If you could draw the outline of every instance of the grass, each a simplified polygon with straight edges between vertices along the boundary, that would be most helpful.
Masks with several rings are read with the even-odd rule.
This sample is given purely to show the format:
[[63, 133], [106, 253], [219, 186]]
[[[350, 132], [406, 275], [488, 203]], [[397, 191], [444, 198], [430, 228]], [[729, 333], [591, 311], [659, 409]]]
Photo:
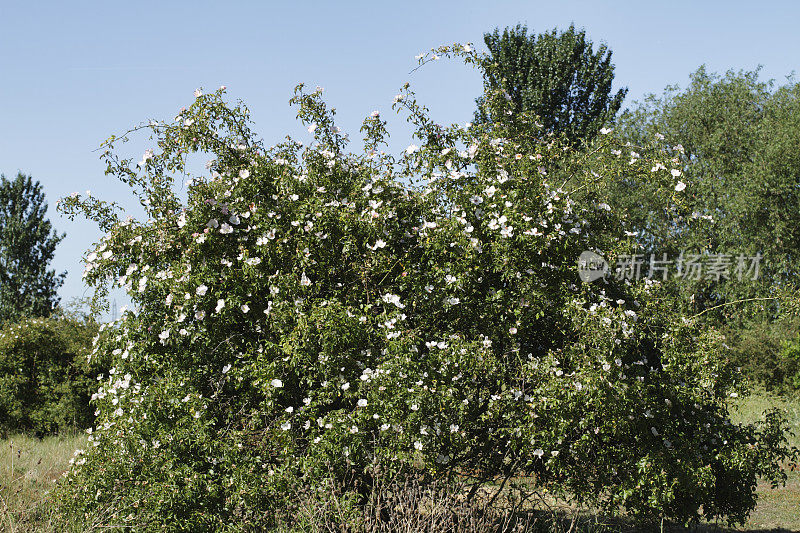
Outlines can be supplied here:
[[[763, 483], [759, 485], [758, 493], [759, 501], [744, 530], [749, 531], [800, 531], [800, 470], [796, 469], [792, 471], [787, 469], [788, 480], [785, 487], [774, 489]], [[759, 419], [765, 410], [776, 407], [783, 411], [789, 421], [791, 430], [794, 434], [789, 440], [790, 444], [800, 448], [800, 400], [792, 400], [758, 393], [738, 401], [733, 405], [732, 414], [733, 420], [739, 422], [754, 421]]]
[[[74, 451], [86, 444], [85, 436], [76, 434], [48, 437], [41, 439], [19, 435], [0, 440], [0, 531], [11, 533], [24, 532], [52, 533], [61, 531], [66, 521], [55, 515], [49, 497], [49, 492], [68, 466]], [[787, 471], [788, 479], [785, 487], [774, 489], [763, 483], [758, 488], [759, 503], [746, 525], [733, 531], [785, 533], [790, 532], [800, 532], [800, 470]], [[800, 448], [800, 399], [791, 400], [759, 393], [732, 403], [732, 416], [734, 421], [745, 422], [758, 420], [764, 411], [773, 407], [783, 410], [789, 420], [793, 433], [789, 443]], [[711, 526], [701, 526], [693, 531], [732, 531]], [[591, 526], [591, 517], [587, 517], [587, 524], [580, 530], [591, 531], [600, 530]], [[681, 531], [673, 526], [664, 531]], [[613, 529], [625, 530], [624, 525]]]
[[0, 440], [0, 530], [8, 533], [25, 532], [50, 532], [61, 531], [48, 498], [50, 491], [67, 468], [75, 450], [82, 447], [86, 441], [85, 436], [77, 434], [46, 437], [41, 439], [20, 435], [16, 435]]

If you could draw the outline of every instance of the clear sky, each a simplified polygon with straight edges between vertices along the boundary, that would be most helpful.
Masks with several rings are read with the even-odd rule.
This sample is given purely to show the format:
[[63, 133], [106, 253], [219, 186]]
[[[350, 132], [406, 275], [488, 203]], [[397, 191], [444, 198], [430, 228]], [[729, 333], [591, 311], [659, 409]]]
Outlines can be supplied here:
[[[671, 83], [686, 87], [689, 74], [705, 63], [710, 71], [752, 69], [763, 64], [762, 78], [784, 82], [785, 76], [800, 68], [800, 1], [780, 1], [561, 1], [358, 2], [345, 0], [322, 2], [215, 2], [189, 1], [69, 2], [0, 0], [0, 172], [12, 178], [19, 169], [42, 182], [50, 207], [51, 222], [68, 237], [59, 245], [53, 266], [69, 275], [60, 293], [63, 302], [87, 294], [81, 280], [83, 252], [101, 236], [91, 222], [70, 222], [54, 211], [56, 198], [89, 189], [95, 196], [130, 204], [124, 188], [105, 176], [96, 149], [103, 140], [150, 118], [171, 119], [182, 106], [190, 104], [196, 87], [211, 90], [226, 84], [231, 99], [241, 99], [250, 107], [257, 131], [268, 145], [281, 141], [288, 133], [303, 140], [309, 135], [297, 122], [288, 101], [297, 82], [326, 88], [326, 100], [336, 108], [340, 125], [356, 139], [361, 119], [377, 108], [388, 117], [392, 99], [403, 82], [409, 81], [440, 123], [469, 121], [482, 84], [477, 72], [457, 63], [437, 63], [411, 73], [418, 53], [443, 44], [473, 42], [483, 51], [482, 33], [521, 22], [537, 32], [576, 23], [595, 43], [604, 42], [613, 50], [617, 86], [628, 86], [629, 94], [624, 106]], [[397, 118], [397, 147], [409, 143], [403, 119]]]

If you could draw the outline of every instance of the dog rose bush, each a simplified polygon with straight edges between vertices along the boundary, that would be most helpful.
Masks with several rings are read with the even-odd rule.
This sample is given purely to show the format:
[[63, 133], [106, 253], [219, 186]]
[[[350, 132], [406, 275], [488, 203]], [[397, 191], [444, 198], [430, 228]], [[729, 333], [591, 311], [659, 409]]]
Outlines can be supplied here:
[[[726, 360], [724, 341], [713, 331], [701, 331], [670, 302], [668, 283], [580, 282], [576, 258], [587, 249], [611, 258], [630, 249], [623, 214], [610, 211], [607, 196], [610, 180], [633, 175], [660, 183], [668, 208], [681, 215], [681, 193], [675, 190], [672, 154], [642, 151], [640, 157], [605, 134], [585, 152], [573, 152], [557, 138], [541, 134], [532, 116], [524, 132], [504, 128], [507, 100], [497, 93], [485, 96], [493, 120], [485, 125], [438, 125], [406, 85], [393, 103], [416, 127], [414, 142], [396, 158], [384, 152], [388, 135], [384, 118], [376, 111], [363, 122], [364, 149], [353, 152], [318, 90], [309, 92], [300, 84], [292, 101], [315, 140], [309, 145], [293, 140], [268, 148], [252, 133], [247, 108], [224, 101], [225, 88], [205, 95], [198, 89], [193, 103], [170, 122], [152, 122], [135, 130], [149, 130], [153, 143], [141, 159], [118, 156], [118, 145], [134, 133], [104, 143], [107, 172], [129, 184], [148, 214], [145, 220], [121, 219], [116, 205], [76, 194], [60, 202], [63, 212], [95, 218], [107, 234], [86, 257], [85, 280], [94, 287], [124, 287], [135, 305], [118, 320], [103, 327], [92, 356], [109, 355], [114, 363], [93, 397], [98, 420], [60, 487], [60, 503], [74, 516], [103, 517], [109, 524], [172, 530], [256, 530], [274, 525], [293, 506], [296, 487], [322, 487], [326, 479], [350, 479], [357, 499], [380, 471], [385, 475], [416, 473], [430, 479], [468, 478], [475, 487], [514, 478], [517, 490], [543, 490], [612, 512], [624, 510], [643, 519], [721, 517], [740, 522], [754, 506], [757, 475], [781, 482], [780, 461], [788, 456], [782, 419], [772, 413], [758, 427], [733, 424], [725, 406], [739, 379]], [[454, 45], [437, 51], [490, 69], [470, 48]], [[207, 160], [206, 171], [194, 176], [197, 160]]]

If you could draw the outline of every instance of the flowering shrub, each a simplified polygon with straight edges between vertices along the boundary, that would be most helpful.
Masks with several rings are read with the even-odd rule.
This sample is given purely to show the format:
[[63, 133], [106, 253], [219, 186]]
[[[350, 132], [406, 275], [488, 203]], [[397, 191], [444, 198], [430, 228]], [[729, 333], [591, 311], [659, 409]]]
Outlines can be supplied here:
[[[251, 131], [246, 107], [224, 102], [224, 88], [197, 98], [172, 121], [147, 124], [156, 144], [139, 162], [116, 155], [117, 137], [105, 142], [108, 172], [131, 185], [147, 212], [147, 220], [120, 220], [116, 205], [74, 195], [60, 204], [67, 214], [83, 213], [98, 221], [108, 233], [87, 257], [85, 277], [91, 285], [125, 287], [136, 307], [103, 328], [93, 354], [111, 354], [114, 363], [94, 397], [99, 420], [61, 488], [61, 501], [72, 514], [110, 512], [114, 523], [187, 530], [266, 527], [293, 503], [293, 486], [323, 487], [329, 479], [353, 479], [354, 496], [370, 483], [376, 465], [389, 474], [423, 470], [433, 479], [468, 478], [476, 489], [489, 480], [526, 479], [540, 487], [613, 512], [621, 508], [644, 518], [664, 516], [688, 521], [702, 515], [742, 520], [752, 508], [757, 474], [780, 482], [779, 461], [786, 456], [781, 420], [772, 414], [760, 428], [731, 424], [724, 403], [737, 384], [714, 331], [700, 331], [668, 304], [659, 284], [579, 283], [576, 260], [582, 250], [597, 250], [609, 257], [626, 250], [624, 219], [607, 208], [608, 181], [624, 173], [642, 173], [662, 184], [664, 197], [681, 209], [668, 153], [658, 168], [649, 157], [623, 155], [611, 135], [602, 136], [589, 152], [574, 153], [553, 137], [540, 134], [532, 117], [525, 133], [507, 132], [500, 119], [485, 127], [435, 124], [406, 84], [394, 103], [416, 126], [416, 141], [397, 159], [381, 150], [387, 136], [386, 123], [376, 111], [363, 122], [364, 153], [352, 153], [318, 90], [309, 93], [300, 84], [292, 101], [315, 140], [311, 147], [294, 140], [266, 149]], [[501, 118], [509, 105], [501, 94], [485, 97], [490, 112]], [[456, 46], [438, 50], [482, 65], [475, 52]], [[190, 176], [192, 155], [209, 158], [206, 176]]]

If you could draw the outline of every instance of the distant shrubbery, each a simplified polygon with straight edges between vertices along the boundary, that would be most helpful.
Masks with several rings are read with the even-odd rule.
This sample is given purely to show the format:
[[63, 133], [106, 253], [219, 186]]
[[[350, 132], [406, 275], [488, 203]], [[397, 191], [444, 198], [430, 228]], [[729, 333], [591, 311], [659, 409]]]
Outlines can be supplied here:
[[755, 385], [763, 387], [767, 392], [793, 394], [800, 393], [800, 341], [798, 325], [781, 322], [765, 323], [754, 323], [732, 334], [732, 357], [735, 363], [741, 366], [743, 372]]
[[89, 427], [93, 420], [93, 412], [89, 405], [90, 394], [96, 386], [96, 377], [100, 366], [96, 361], [91, 364], [87, 361], [87, 354], [98, 328], [92, 320], [61, 317], [44, 319], [25, 319], [17, 323], [6, 326], [0, 333], [0, 430], [5, 431], [31, 431], [37, 434], [51, 433], [74, 427], [83, 428]]

